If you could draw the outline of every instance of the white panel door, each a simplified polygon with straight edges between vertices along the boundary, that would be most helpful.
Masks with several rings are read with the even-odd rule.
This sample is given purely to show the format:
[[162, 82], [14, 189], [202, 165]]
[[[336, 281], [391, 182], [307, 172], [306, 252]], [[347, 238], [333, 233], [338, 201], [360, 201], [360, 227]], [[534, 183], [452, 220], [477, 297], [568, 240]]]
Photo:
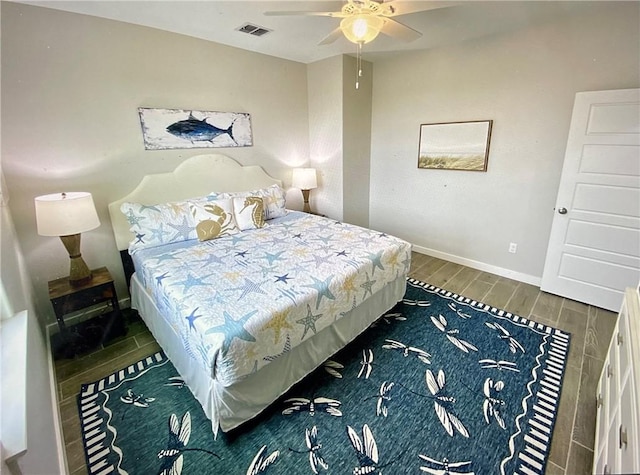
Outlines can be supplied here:
[[559, 190], [541, 285], [541, 290], [618, 312], [621, 304], [625, 287], [636, 287], [640, 278], [640, 89], [582, 92], [576, 95]]

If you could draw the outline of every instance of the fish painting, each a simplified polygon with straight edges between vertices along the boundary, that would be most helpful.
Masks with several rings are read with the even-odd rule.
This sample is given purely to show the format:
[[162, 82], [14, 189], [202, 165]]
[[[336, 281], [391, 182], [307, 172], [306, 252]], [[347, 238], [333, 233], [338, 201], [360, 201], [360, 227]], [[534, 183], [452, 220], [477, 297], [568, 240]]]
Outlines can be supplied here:
[[172, 109], [146, 108], [138, 108], [141, 123], [145, 149], [154, 150], [197, 148], [235, 147], [253, 146], [252, 137], [250, 114], [237, 112], [224, 112]]
[[206, 118], [202, 120], [196, 119], [191, 111], [187, 119], [178, 121], [173, 123], [166, 128], [167, 132], [175, 136], [192, 142], [205, 141], [212, 142], [221, 135], [226, 134], [230, 137], [233, 142], [237, 145], [233, 135], [233, 131], [234, 121], [227, 129], [221, 129], [208, 123]]

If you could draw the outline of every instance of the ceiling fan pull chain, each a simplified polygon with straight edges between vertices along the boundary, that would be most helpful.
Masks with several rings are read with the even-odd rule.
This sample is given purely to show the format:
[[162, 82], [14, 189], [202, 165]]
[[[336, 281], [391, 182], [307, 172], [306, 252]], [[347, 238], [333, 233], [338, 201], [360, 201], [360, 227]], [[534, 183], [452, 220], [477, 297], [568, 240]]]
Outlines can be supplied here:
[[359, 88], [359, 78], [362, 77], [361, 55], [362, 46], [363, 42], [359, 42], [358, 44], [357, 42], [357, 67], [356, 82], [355, 87], [357, 91]]

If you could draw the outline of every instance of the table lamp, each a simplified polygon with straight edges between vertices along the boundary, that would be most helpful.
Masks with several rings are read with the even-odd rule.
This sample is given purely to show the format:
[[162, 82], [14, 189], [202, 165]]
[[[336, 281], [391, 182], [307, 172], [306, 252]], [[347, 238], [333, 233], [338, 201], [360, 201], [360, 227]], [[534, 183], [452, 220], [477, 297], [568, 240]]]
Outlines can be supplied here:
[[292, 186], [301, 189], [304, 201], [304, 212], [311, 213], [309, 202], [309, 194], [311, 189], [317, 188], [317, 180], [315, 168], [294, 168], [292, 175]]
[[59, 236], [68, 252], [70, 259], [70, 271], [69, 280], [72, 285], [81, 285], [91, 280], [91, 272], [82, 258], [80, 250], [81, 233], [97, 228], [100, 224], [93, 201], [91, 193], [85, 192], [64, 192], [35, 197], [35, 208], [38, 234], [45, 236]]

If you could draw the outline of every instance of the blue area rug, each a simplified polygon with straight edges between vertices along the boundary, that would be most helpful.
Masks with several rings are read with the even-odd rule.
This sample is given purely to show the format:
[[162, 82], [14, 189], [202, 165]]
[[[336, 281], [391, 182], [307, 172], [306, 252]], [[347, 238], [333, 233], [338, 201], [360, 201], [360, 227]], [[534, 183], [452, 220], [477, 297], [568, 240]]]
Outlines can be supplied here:
[[213, 438], [210, 423], [166, 357], [161, 352], [94, 383], [83, 385], [78, 403], [88, 469], [90, 474], [113, 473], [146, 474], [330, 474], [409, 473], [448, 474], [544, 474], [558, 407], [562, 380], [569, 347], [569, 334], [409, 278], [405, 299], [379, 320], [372, 327], [292, 389], [255, 420], [233, 432]]

